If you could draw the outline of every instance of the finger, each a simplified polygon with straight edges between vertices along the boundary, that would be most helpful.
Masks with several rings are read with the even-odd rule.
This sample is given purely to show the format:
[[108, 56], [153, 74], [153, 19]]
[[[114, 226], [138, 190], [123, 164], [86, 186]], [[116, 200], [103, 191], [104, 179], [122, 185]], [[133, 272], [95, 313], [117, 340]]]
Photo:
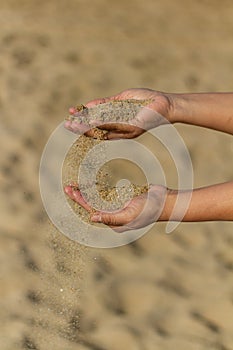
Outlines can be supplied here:
[[87, 125], [82, 123], [80, 123], [76, 121], [71, 121], [69, 120], [65, 122], [64, 125], [65, 128], [75, 133], [78, 133], [83, 134], [89, 130], [91, 128]]
[[115, 131], [120, 130], [121, 132], [126, 131], [131, 127], [131, 128], [135, 127], [127, 123], [118, 122], [120, 123], [112, 122], [104, 123], [100, 121], [96, 120], [91, 122], [94, 123], [99, 127], [97, 128], [111, 131]]
[[102, 103], [106, 103], [115, 100], [123, 100], [127, 99], [127, 96], [125, 96], [124, 92], [122, 92], [108, 97], [100, 98], [92, 100], [86, 103], [85, 106], [89, 108]]
[[72, 115], [75, 114], [77, 112], [76, 108], [72, 106], [73, 107], [70, 107], [68, 111], [70, 112], [68, 113]]
[[127, 208], [126, 208], [122, 210], [121, 211], [109, 213], [107, 212], [98, 212], [94, 213], [91, 217], [91, 220], [94, 222], [105, 223], [103, 224], [114, 226], [120, 226], [125, 225], [128, 221]]
[[136, 125], [136, 122], [133, 123], [134, 120], [133, 120], [129, 122], [120, 122], [116, 123], [116, 122], [103, 123], [96, 121], [92, 121], [95, 122], [96, 122], [97, 127], [100, 129], [104, 129], [104, 130], [120, 132], [133, 133], [137, 134], [142, 133], [145, 131], [141, 126]]
[[113, 231], [117, 233], [121, 233], [131, 230], [131, 229], [126, 226], [109, 226]]
[[84, 135], [92, 138], [95, 138], [95, 134], [96, 136], [95, 131], [94, 129], [90, 129], [84, 133]]
[[143, 129], [139, 129], [139, 131], [137, 130], [131, 131], [126, 133], [113, 132], [111, 131], [107, 133], [104, 135], [104, 139], [108, 140], [119, 139], [128, 139], [137, 138], [135, 137], [139, 136], [144, 133], [144, 131]]
[[84, 133], [84, 135], [95, 139], [103, 139], [101, 140], [105, 139], [105, 134], [107, 133], [101, 130], [98, 130], [98, 128], [93, 128], [91, 129], [90, 129]]
[[[109, 102], [113, 100], [121, 100], [132, 99], [144, 100], [145, 98], [144, 96], [138, 95], [136, 94], [138, 90], [137, 88], [133, 89], [130, 89], [121, 91], [121, 92], [111, 96], [107, 97], [94, 99], [89, 101], [84, 105], [89, 108], [92, 107], [96, 106], [96, 105]], [[72, 115], [73, 114], [74, 114], [75, 107], [71, 107], [70, 110]], [[140, 89], [140, 91], [142, 90], [144, 89]]]
[[71, 185], [67, 186], [64, 187], [64, 191], [70, 198], [70, 199], [74, 200], [73, 189]]
[[[94, 127], [86, 132], [85, 131], [85, 135], [91, 137], [95, 137], [96, 133], [95, 130], [96, 126], [99, 130], [101, 130], [105, 131], [107, 133], [103, 135], [105, 140], [127, 138], [127, 134], [133, 131], [133, 130], [130, 126], [119, 123], [115, 123], [103, 124], [99, 121], [94, 120], [89, 123]], [[110, 131], [109, 133], [107, 132], [109, 129]]]
[[64, 189], [66, 194], [74, 201], [80, 205], [86, 210], [89, 212], [90, 212], [92, 208], [91, 207], [85, 200], [81, 194], [81, 192], [79, 190], [75, 189], [71, 186], [65, 186], [65, 188]]
[[73, 131], [71, 125], [71, 121], [69, 120], [64, 123], [64, 127], [68, 130]]
[[82, 193], [78, 190], [74, 190], [73, 192], [74, 194], [74, 198], [75, 202], [82, 206], [83, 208], [89, 212], [90, 212], [92, 208], [91, 207], [85, 200], [81, 194]]
[[131, 133], [122, 133], [110, 131], [111, 132], [109, 132], [104, 135], [104, 139], [107, 140], [111, 140], [126, 139], [130, 139], [134, 137]]

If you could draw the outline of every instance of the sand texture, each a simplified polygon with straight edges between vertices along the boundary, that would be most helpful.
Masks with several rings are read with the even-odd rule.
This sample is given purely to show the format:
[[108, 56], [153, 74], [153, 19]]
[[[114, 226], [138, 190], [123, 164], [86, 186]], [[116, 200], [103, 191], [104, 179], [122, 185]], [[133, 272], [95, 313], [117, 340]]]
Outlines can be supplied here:
[[[0, 350], [7, 350], [205, 350], [233, 350], [233, 227], [231, 222], [222, 222], [182, 224], [169, 236], [164, 233], [165, 223], [158, 223], [141, 239], [129, 245], [110, 250], [87, 248], [66, 238], [51, 224], [43, 207], [39, 191], [38, 176], [41, 154], [50, 135], [63, 120], [70, 106], [114, 94], [130, 87], [146, 87], [170, 92], [233, 91], [232, 73], [233, 69], [233, 2], [228, 0], [176, 1], [130, 1], [84, 0], [56, 1], [2, 0], [0, 4], [0, 141], [1, 145], [0, 174]], [[177, 128], [189, 149], [193, 164], [195, 187], [232, 180], [233, 171], [232, 164], [233, 141], [230, 135], [177, 123]], [[99, 172], [99, 182], [108, 180], [110, 189], [123, 177], [140, 186], [145, 185], [145, 178], [140, 170], [128, 162], [119, 160], [109, 165], [111, 172], [104, 168]], [[143, 134], [139, 140], [155, 154], [166, 173], [167, 185], [175, 188], [178, 182], [176, 169], [168, 152], [148, 134]], [[63, 173], [64, 184], [75, 179], [79, 160], [78, 145], [70, 150]], [[99, 140], [87, 142], [98, 144]]]
[[149, 104], [150, 100], [140, 100], [133, 99], [121, 101], [117, 100], [99, 104], [90, 108], [85, 107], [84, 105], [80, 105], [76, 107], [77, 109], [77, 114], [73, 115], [69, 115], [67, 119], [73, 121], [77, 121], [89, 125], [89, 120], [95, 121], [99, 121], [104, 123], [107, 122], [127, 122], [135, 118], [142, 108]]
[[[112, 167], [106, 164], [103, 167], [101, 164], [106, 162], [105, 157], [105, 153], [106, 145], [101, 138], [90, 138], [84, 135], [81, 135], [69, 150], [63, 164], [63, 181], [64, 185], [72, 184], [81, 191], [82, 195], [91, 206], [92, 207], [91, 214], [96, 210], [116, 210], [122, 208], [126, 202], [130, 201], [135, 196], [145, 193], [148, 189], [148, 185], [139, 185], [131, 183], [124, 186], [112, 186], [113, 176]], [[90, 218], [90, 214], [81, 206], [75, 202], [67, 198], [71, 207], [80, 218], [86, 222], [91, 223]], [[82, 170], [81, 183], [78, 182], [79, 177], [78, 176], [81, 164], [83, 166]], [[97, 177], [93, 179], [92, 172], [97, 168]], [[87, 157], [88, 151], [93, 151], [91, 156]], [[101, 148], [95, 151], [95, 146], [100, 145]]]

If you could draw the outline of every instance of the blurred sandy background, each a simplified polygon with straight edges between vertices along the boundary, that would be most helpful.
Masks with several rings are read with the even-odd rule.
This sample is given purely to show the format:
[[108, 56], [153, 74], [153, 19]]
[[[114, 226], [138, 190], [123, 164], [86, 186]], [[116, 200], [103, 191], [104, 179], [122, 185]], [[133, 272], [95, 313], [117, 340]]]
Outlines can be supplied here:
[[[184, 92], [193, 91], [233, 91], [233, 85], [233, 5], [232, 1], [198, 0], [129, 1], [85, 0], [56, 1], [0, 0], [0, 138], [1, 142], [0, 177], [1, 181], [0, 206], [0, 350], [36, 349], [45, 350], [138, 350], [175, 349], [202, 350], [206, 349], [227, 350], [233, 349], [233, 235], [231, 223], [181, 224], [172, 235], [164, 234], [164, 224], [158, 224], [141, 239], [130, 245], [110, 250], [87, 249], [67, 239], [53, 228], [44, 212], [39, 192], [38, 179], [39, 162], [43, 148], [50, 134], [63, 119], [70, 105], [83, 103], [92, 98], [106, 96], [130, 87], [148, 87], [164, 91]], [[177, 127], [189, 148], [194, 167], [195, 187], [232, 179], [232, 136], [193, 127], [177, 125]], [[170, 172], [170, 185], [173, 177]]]

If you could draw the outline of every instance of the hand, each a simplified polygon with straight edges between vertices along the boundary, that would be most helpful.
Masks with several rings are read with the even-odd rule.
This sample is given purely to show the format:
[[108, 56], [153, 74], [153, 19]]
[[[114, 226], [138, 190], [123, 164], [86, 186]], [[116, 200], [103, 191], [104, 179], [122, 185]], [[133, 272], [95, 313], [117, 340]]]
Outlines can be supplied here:
[[106, 224], [116, 232], [121, 233], [130, 230], [138, 229], [146, 226], [157, 221], [159, 218], [163, 210], [168, 191], [167, 187], [156, 185], [151, 185], [148, 192], [135, 197], [126, 203], [122, 209], [116, 211], [108, 212], [101, 211], [97, 211], [93, 213], [91, 206], [86, 202], [81, 193], [76, 186], [69, 185], [64, 188], [65, 192], [69, 197], [80, 205], [84, 208], [90, 213], [90, 217], [91, 221]]
[[[129, 89], [110, 97], [93, 100], [87, 103], [86, 107], [90, 108], [101, 103], [105, 103], [114, 100], [126, 100], [130, 99], [145, 100], [150, 100], [151, 102], [139, 112], [137, 116], [128, 123], [115, 123], [114, 122], [99, 125], [94, 123], [96, 121], [90, 121], [90, 125], [92, 123], [100, 129], [106, 130], [105, 138], [109, 140], [123, 138], [130, 139], [138, 136], [148, 130], [168, 122], [172, 122], [172, 112], [173, 108], [172, 95], [159, 92], [149, 89], [137, 88], [135, 89]], [[93, 137], [94, 133], [93, 129], [89, 130], [90, 128], [81, 124], [76, 121], [65, 121], [65, 127], [70, 130], [77, 133], [77, 132], [84, 133], [86, 136]], [[77, 111], [73, 106], [69, 110], [70, 114], [74, 115]]]

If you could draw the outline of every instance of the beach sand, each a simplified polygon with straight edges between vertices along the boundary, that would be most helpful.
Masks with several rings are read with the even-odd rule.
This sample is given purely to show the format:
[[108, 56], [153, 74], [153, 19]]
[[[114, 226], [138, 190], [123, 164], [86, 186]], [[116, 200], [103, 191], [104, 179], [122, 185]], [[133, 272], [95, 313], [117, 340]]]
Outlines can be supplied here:
[[[144, 87], [173, 92], [232, 91], [233, 49], [233, 5], [231, 1], [168, 1], [113, 1], [83, 1], [79, 0], [39, 2], [9, 0], [0, 3], [0, 72], [1, 168], [0, 211], [0, 346], [1, 350], [29, 349], [40, 350], [156, 350], [186, 349], [193, 350], [233, 350], [233, 252], [232, 223], [223, 222], [182, 224], [170, 235], [165, 234], [165, 223], [158, 223], [141, 239], [122, 247], [104, 250], [85, 247], [66, 238], [50, 223], [41, 201], [38, 180], [40, 157], [50, 135], [63, 120], [70, 106], [84, 103], [88, 100], [113, 94], [130, 87]], [[176, 125], [190, 152], [194, 169], [194, 185], [197, 187], [232, 180], [232, 136], [186, 125]], [[177, 187], [177, 176], [175, 167], [167, 152], [148, 135], [142, 135], [141, 142], [151, 147], [166, 171], [168, 187]], [[116, 180], [123, 176], [142, 185], [145, 179], [139, 172], [133, 177], [131, 164], [117, 162], [111, 166]]]

